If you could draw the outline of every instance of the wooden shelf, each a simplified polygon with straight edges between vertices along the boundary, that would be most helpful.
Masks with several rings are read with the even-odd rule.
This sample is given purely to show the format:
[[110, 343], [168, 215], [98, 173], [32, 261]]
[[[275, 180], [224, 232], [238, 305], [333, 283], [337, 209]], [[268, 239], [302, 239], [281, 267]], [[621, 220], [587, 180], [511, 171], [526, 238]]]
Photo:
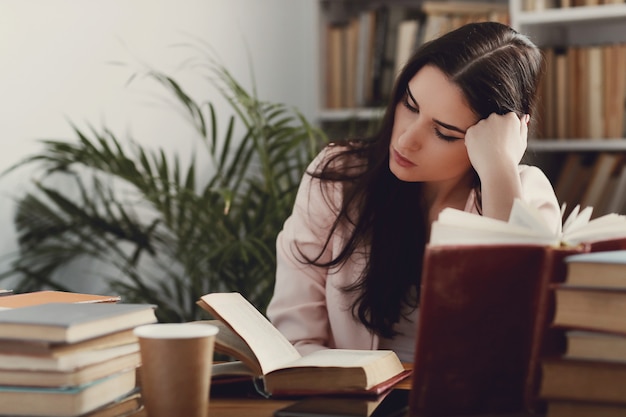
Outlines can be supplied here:
[[528, 145], [528, 150], [539, 152], [582, 152], [586, 151], [593, 152], [619, 152], [626, 151], [626, 139], [622, 138], [616, 139], [579, 139], [557, 140], [529, 140]]
[[544, 46], [591, 45], [601, 43], [617, 43], [624, 42], [626, 38], [626, 4], [609, 4], [594, 6], [584, 6], [561, 8], [552, 8], [534, 11], [527, 11], [521, 10], [521, 0], [510, 0], [511, 22], [514, 27], [526, 34], [537, 44]]
[[374, 120], [382, 118], [384, 112], [384, 108], [343, 108], [341, 109], [321, 109], [318, 113], [318, 119], [322, 122], [346, 121], [353, 120]]
[[[554, 55], [572, 48], [579, 50], [605, 45], [626, 43], [626, 3], [533, 10], [524, 10], [525, 7], [532, 7], [531, 3], [542, 4], [561, 2], [558, 0], [486, 0], [494, 5], [508, 4], [508, 14], [511, 26], [529, 37], [531, 41], [546, 51], [553, 51], [551, 65], [554, 65]], [[597, 136], [619, 136], [624, 134], [617, 125], [604, 126], [601, 134], [599, 129], [591, 129], [581, 122], [581, 126], [566, 123], [566, 130], [561, 123], [557, 129], [555, 117], [554, 123], [546, 124], [542, 137], [550, 136], [554, 139], [529, 139], [527, 156], [528, 162], [541, 168], [556, 186], [567, 164], [580, 164], [580, 168], [595, 170], [595, 164], [619, 154], [626, 156], [626, 138], [593, 138], [592, 132], [598, 132]], [[319, 38], [325, 43], [324, 24], [331, 21], [340, 21], [352, 18], [361, 10], [382, 5], [404, 7], [414, 11], [416, 7], [427, 16], [429, 7], [459, 9], [473, 6], [474, 1], [439, 0], [430, 2], [407, 0], [320, 0], [322, 15]], [[384, 116], [384, 108], [323, 108], [324, 99], [319, 100], [318, 122], [334, 136], [341, 137], [368, 129]], [[618, 156], [619, 164], [611, 173], [612, 184], [619, 178], [626, 184], [626, 168], [623, 158]], [[343, 105], [357, 106], [384, 102], [380, 96], [376, 101], [349, 101]], [[580, 197], [556, 194], [559, 199], [572, 199], [569, 203], [575, 204]], [[556, 139], [557, 135], [581, 135], [585, 138]], [[568, 106], [571, 97], [588, 103], [584, 96], [573, 95], [565, 100]], [[610, 191], [621, 194], [625, 192], [621, 189]], [[626, 213], [626, 205], [618, 211]], [[321, 53], [322, 63], [327, 55]], [[555, 106], [554, 111], [564, 108]], [[321, 71], [326, 70], [322, 64]], [[592, 120], [590, 115], [587, 124]], [[613, 107], [619, 104], [611, 103]], [[594, 113], [593, 117], [600, 117]]]
[[517, 24], [525, 26], [543, 25], [550, 24], [566, 24], [580, 22], [599, 26], [605, 21], [622, 20], [626, 19], [626, 7], [622, 4], [609, 4], [605, 5], [581, 7], [559, 8], [547, 9], [540, 11], [523, 11], [518, 13], [516, 20]]

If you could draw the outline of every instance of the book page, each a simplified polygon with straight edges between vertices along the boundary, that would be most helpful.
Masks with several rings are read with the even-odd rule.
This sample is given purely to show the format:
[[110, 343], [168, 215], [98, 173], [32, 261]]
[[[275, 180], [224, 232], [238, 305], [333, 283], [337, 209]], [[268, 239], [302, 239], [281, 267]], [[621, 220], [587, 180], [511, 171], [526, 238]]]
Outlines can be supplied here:
[[570, 245], [575, 245], [584, 242], [593, 242], [618, 238], [622, 238], [626, 236], [626, 216], [615, 214], [609, 214], [592, 220], [586, 224], [576, 228], [574, 231], [569, 231], [563, 235], [563, 242]]
[[[555, 232], [548, 231], [546, 227], [540, 223], [538, 225], [532, 212], [528, 215], [513, 213], [512, 219], [514, 223], [504, 221], [482, 216], [477, 214], [451, 208], [446, 208], [440, 212], [438, 219], [432, 225], [429, 243], [434, 246], [441, 245], [502, 244], [534, 244], [549, 245], [556, 244], [558, 237]], [[524, 207], [517, 207], [518, 211], [523, 213]], [[536, 223], [532, 227], [526, 226], [531, 223]]]
[[301, 356], [295, 348], [271, 323], [268, 319], [264, 316], [247, 300], [240, 293], [213, 293], [202, 296], [201, 299], [246, 342], [255, 355], [264, 374], [272, 371], [300, 358]]
[[563, 225], [563, 234], [571, 233], [576, 230], [585, 225], [590, 221], [593, 211], [593, 207], [587, 207], [583, 210], [580, 210], [580, 206], [578, 204], [572, 211], [566, 220]]
[[532, 231], [540, 236], [553, 237], [555, 240], [558, 239], [556, 229], [551, 231], [538, 209], [526, 203], [519, 199], [515, 199], [511, 211], [508, 222], [510, 224], [519, 226]]
[[245, 341], [225, 323], [220, 320], [204, 320], [192, 322], [194, 323], [214, 325], [219, 329], [215, 340], [215, 350], [234, 357], [238, 359], [257, 375], [263, 374], [263, 372], [254, 353]]
[[303, 367], [338, 367], [342, 368], [357, 367], [363, 367], [376, 360], [379, 360], [389, 355], [389, 351], [383, 350], [363, 350], [341, 349], [322, 349], [302, 357], [296, 361], [289, 364], [288, 368]]

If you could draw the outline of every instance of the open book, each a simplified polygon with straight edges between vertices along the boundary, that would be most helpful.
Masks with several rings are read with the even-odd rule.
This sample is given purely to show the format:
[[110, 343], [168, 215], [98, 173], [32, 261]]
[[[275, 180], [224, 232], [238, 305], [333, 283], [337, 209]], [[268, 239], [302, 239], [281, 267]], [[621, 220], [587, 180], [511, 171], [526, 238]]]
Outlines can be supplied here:
[[522, 200], [516, 199], [512, 208], [508, 222], [498, 220], [451, 208], [444, 209], [432, 226], [430, 245], [497, 244], [532, 244], [556, 246], [576, 246], [582, 243], [604, 241], [626, 237], [626, 216], [614, 213], [608, 214], [592, 219], [593, 207], [587, 207], [582, 210], [577, 205], [563, 223], [562, 232], [558, 233], [555, 227], [549, 227], [537, 209]]
[[326, 393], [345, 393], [378, 395], [408, 375], [396, 354], [388, 350], [372, 350], [324, 349], [302, 357], [291, 343], [250, 303], [240, 293], [213, 293], [202, 296], [198, 303], [203, 308], [219, 320], [210, 322], [221, 327], [216, 339], [215, 350], [235, 357], [241, 361], [216, 364], [213, 368], [213, 378], [218, 378], [222, 375], [248, 374], [259, 378], [263, 383], [263, 388], [266, 393], [273, 396], [290, 395], [302, 395]]
[[564, 280], [566, 275], [565, 257], [575, 254], [626, 248], [626, 217], [614, 213], [591, 220], [591, 208], [583, 210], [576, 208], [564, 222], [562, 234], [548, 225], [537, 210], [519, 200], [514, 203], [509, 221], [501, 221], [452, 209], [444, 209], [432, 226], [430, 241], [425, 250], [420, 290], [420, 319], [417, 333], [411, 396], [411, 410], [424, 415], [472, 415], [529, 411], [542, 413], [546, 404], [537, 396], [541, 380], [540, 363], [543, 358], [559, 354], [562, 349], [562, 335], [551, 326], [554, 310], [553, 284]]

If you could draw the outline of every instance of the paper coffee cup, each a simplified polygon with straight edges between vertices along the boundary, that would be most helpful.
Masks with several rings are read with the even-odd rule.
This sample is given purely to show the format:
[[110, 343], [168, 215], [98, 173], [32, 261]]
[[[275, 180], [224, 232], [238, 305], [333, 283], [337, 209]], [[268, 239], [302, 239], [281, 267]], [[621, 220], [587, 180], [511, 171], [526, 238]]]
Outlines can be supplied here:
[[191, 323], [161, 323], [139, 326], [133, 330], [139, 341], [142, 364], [140, 370], [142, 398], [149, 417], [171, 417], [175, 416], [196, 417], [208, 417], [210, 383], [214, 344], [218, 328], [214, 325]]

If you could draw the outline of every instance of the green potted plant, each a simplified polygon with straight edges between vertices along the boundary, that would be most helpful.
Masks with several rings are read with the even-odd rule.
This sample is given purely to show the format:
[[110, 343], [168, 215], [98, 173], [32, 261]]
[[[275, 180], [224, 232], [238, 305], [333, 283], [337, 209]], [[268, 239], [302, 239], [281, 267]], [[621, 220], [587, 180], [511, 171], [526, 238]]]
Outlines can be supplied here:
[[216, 109], [211, 101], [201, 103], [194, 100], [174, 78], [162, 72], [151, 70], [144, 74], [162, 85], [195, 128], [211, 162], [211, 173], [205, 178], [199, 176], [196, 158], [182, 159], [177, 155], [169, 155], [162, 149], [148, 149], [130, 141], [125, 144], [109, 129], [81, 129], [73, 125], [76, 140], [44, 140], [41, 151], [17, 163], [11, 170], [34, 164], [41, 174], [32, 183], [33, 187], [18, 199], [15, 220], [20, 251], [0, 278], [18, 277], [16, 292], [50, 289], [72, 290], [63, 278], [63, 272], [76, 261], [86, 259], [98, 265], [98, 276], [84, 276], [85, 280], [102, 279], [127, 302], [155, 303], [160, 321], [189, 321], [201, 318], [201, 311], [195, 304], [201, 294], [219, 291], [239, 291], [263, 312], [273, 289], [275, 262], [275, 237], [291, 210], [299, 182], [307, 164], [327, 139], [295, 109], [282, 104], [264, 102], [237, 82], [226, 68], [209, 59], [201, 68], [208, 69], [207, 80], [216, 86], [233, 110], [226, 127], [218, 130]]

